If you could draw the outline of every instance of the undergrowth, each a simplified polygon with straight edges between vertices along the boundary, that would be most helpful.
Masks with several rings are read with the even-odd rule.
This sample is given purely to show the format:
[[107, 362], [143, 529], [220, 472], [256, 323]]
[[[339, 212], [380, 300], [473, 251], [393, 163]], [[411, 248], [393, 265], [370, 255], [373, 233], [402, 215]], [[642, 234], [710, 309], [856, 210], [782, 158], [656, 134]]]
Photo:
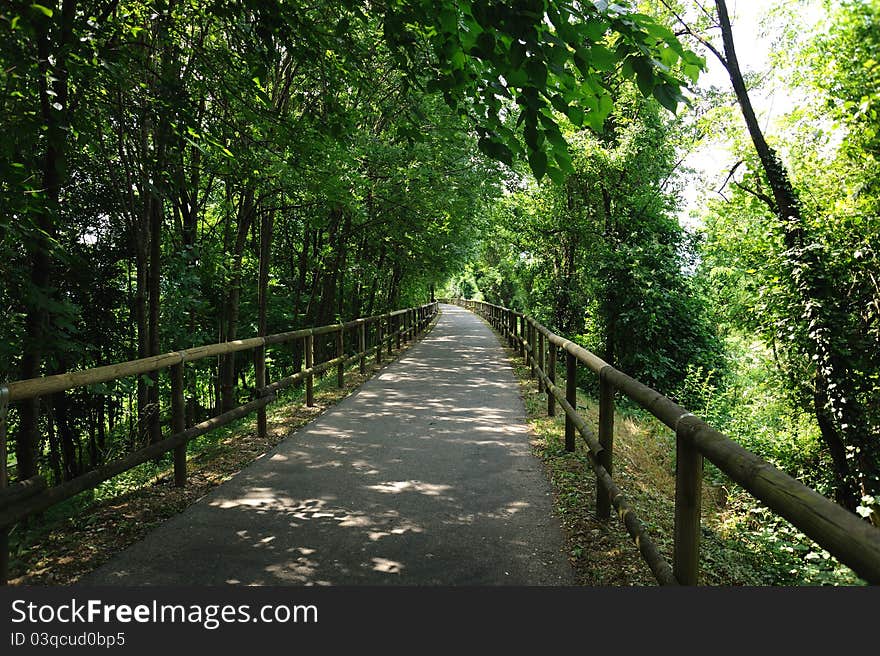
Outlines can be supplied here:
[[383, 363], [379, 365], [369, 356], [366, 374], [359, 374], [357, 363], [347, 369], [344, 388], [337, 388], [335, 369], [314, 378], [315, 406], [308, 409], [304, 403], [304, 389], [298, 386], [279, 393], [278, 399], [267, 407], [267, 437], [257, 436], [255, 413], [192, 440], [187, 449], [187, 485], [180, 488], [174, 486], [173, 455], [169, 453], [158, 459], [140, 465], [16, 525], [10, 533], [10, 584], [70, 584], [110, 559], [115, 553], [141, 539], [154, 527], [187, 507], [269, 450], [296, 430], [347, 396], [424, 336], [431, 328], [389, 357], [383, 352]]
[[[706, 585], [863, 585], [853, 572], [787, 522], [767, 509], [707, 462], [703, 485], [700, 583]], [[587, 461], [586, 446], [578, 435], [576, 451], [568, 454], [564, 447], [564, 412], [557, 407], [556, 417], [547, 417], [546, 395], [537, 391], [537, 381], [530, 378], [528, 369], [513, 349], [507, 351], [518, 377], [530, 427], [534, 433], [533, 450], [543, 461], [553, 485], [557, 508], [568, 536], [569, 555], [579, 583], [589, 585], [654, 585], [655, 580], [617, 517], [601, 521], [595, 514], [595, 477]], [[675, 444], [673, 433], [645, 411], [617, 401], [614, 431], [614, 478], [664, 557], [671, 563], [673, 548]], [[584, 391], [578, 390], [578, 410], [595, 430], [598, 425], [598, 402]]]

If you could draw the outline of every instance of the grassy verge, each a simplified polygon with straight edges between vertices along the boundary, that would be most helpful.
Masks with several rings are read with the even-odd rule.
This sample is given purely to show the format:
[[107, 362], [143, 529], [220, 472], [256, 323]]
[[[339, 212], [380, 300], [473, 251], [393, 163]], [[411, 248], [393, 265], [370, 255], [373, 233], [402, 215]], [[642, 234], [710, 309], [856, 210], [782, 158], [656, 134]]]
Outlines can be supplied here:
[[[738, 487], [728, 482], [714, 487], [704, 481], [701, 545], [701, 585], [859, 585], [858, 577], [782, 519], [775, 516]], [[656, 585], [653, 576], [617, 517], [602, 521], [595, 514], [596, 481], [587, 461], [586, 448], [579, 436], [575, 453], [566, 453], [564, 446], [564, 412], [559, 408], [555, 417], [546, 416], [546, 395], [537, 391], [537, 384], [516, 352], [508, 348], [507, 355], [518, 377], [533, 441], [533, 452], [543, 461], [554, 490], [555, 503], [567, 535], [569, 559], [581, 585]], [[620, 404], [615, 415], [614, 438], [614, 477], [663, 555], [671, 562], [673, 538], [675, 449], [674, 436], [666, 427], [641, 410]], [[578, 412], [596, 429], [598, 425], [598, 402], [579, 389]], [[561, 371], [556, 380], [564, 380]]]
[[163, 521], [180, 512], [318, 416], [350, 394], [409, 348], [418, 338], [390, 356], [383, 352], [383, 365], [376, 365], [374, 356], [369, 357], [366, 373], [360, 375], [357, 364], [347, 369], [344, 388], [337, 388], [335, 369], [315, 379], [315, 405], [309, 408], [304, 405], [302, 387], [290, 389], [277, 401], [267, 407], [268, 430], [265, 439], [257, 436], [255, 414], [218, 429], [191, 442], [188, 447], [188, 481], [184, 488], [173, 485], [173, 463], [171, 453], [156, 462], [145, 463], [14, 527], [10, 535], [10, 585], [70, 584], [107, 561], [117, 552], [136, 542]]

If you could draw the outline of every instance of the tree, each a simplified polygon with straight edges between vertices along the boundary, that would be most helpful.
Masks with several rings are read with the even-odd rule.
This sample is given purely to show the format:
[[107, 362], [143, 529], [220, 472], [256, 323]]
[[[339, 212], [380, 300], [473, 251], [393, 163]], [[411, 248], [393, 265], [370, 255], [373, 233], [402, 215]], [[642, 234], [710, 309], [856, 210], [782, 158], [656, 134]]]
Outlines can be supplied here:
[[[643, 99], [634, 85], [622, 83], [602, 134], [571, 128], [566, 137], [572, 144], [572, 171], [560, 185], [549, 181], [506, 196], [506, 210], [497, 215], [495, 232], [488, 235], [475, 279], [485, 297], [492, 302], [518, 301], [527, 311], [563, 334], [579, 340], [614, 365], [650, 385], [682, 399], [689, 367], [707, 373], [721, 367], [717, 337], [707, 321], [705, 301], [687, 271], [694, 266], [693, 242], [680, 226], [674, 213], [677, 206], [674, 180], [678, 163], [677, 130], [656, 101]], [[703, 399], [685, 398], [685, 402], [699, 402]]]
[[781, 282], [784, 287], [781, 316], [776, 325], [775, 344], [787, 345], [800, 360], [803, 379], [823, 441], [831, 456], [837, 481], [836, 495], [839, 502], [851, 510], [857, 510], [863, 498], [875, 498], [880, 490], [880, 442], [876, 439], [878, 418], [872, 404], [874, 382], [866, 386], [861, 382], [866, 376], [873, 381], [878, 371], [874, 346], [866, 345], [861, 330], [864, 323], [859, 306], [840, 292], [840, 286], [847, 276], [841, 270], [841, 251], [827, 248], [814, 228], [827, 214], [819, 208], [805, 204], [789, 170], [765, 136], [756, 117], [737, 58], [730, 18], [725, 0], [716, 0], [716, 16], [710, 17], [721, 33], [722, 45], [719, 49], [680, 19], [684, 29], [713, 53], [726, 69], [757, 157], [754, 185], [744, 187], [776, 217], [775, 227], [780, 237]]
[[[1, 75], [7, 92], [0, 101], [3, 124], [0, 194], [3, 203], [0, 300], [11, 318], [2, 327], [2, 378], [30, 377], [130, 359], [207, 342], [346, 319], [426, 299], [430, 284], [443, 276], [468, 249], [486, 200], [494, 193], [498, 165], [480, 156], [470, 123], [412, 82], [396, 63], [382, 33], [383, 15], [358, 12], [345, 1], [306, 7], [267, 3], [126, 0], [108, 3], [14, 4], [2, 11]], [[168, 384], [160, 377], [142, 377], [16, 406], [10, 416], [19, 478], [47, 469], [60, 481], [161, 434]], [[192, 420], [239, 403], [255, 385], [250, 365], [239, 357], [190, 367], [187, 382]], [[295, 357], [273, 365], [295, 367]]]
[[[399, 62], [416, 84], [424, 73], [424, 50], [430, 51], [428, 89], [441, 91], [449, 104], [470, 115], [480, 136], [481, 151], [510, 165], [515, 156], [527, 158], [530, 168], [538, 180], [546, 174], [559, 183], [570, 169], [570, 160], [556, 111], [577, 127], [601, 129], [613, 106], [612, 94], [616, 71], [636, 83], [643, 96], [653, 97], [672, 112], [684, 98], [681, 94], [684, 79], [695, 81], [705, 61], [682, 46], [670, 29], [646, 14], [635, 12], [626, 3], [590, 2], [577, 4], [544, 0], [532, 0], [512, 6], [488, 0], [458, 0], [438, 3], [428, 0], [409, 0], [387, 5], [384, 16], [385, 39], [394, 47]], [[506, 100], [519, 107], [515, 127], [506, 119], [511, 107]], [[522, 142], [517, 134], [521, 126]]]

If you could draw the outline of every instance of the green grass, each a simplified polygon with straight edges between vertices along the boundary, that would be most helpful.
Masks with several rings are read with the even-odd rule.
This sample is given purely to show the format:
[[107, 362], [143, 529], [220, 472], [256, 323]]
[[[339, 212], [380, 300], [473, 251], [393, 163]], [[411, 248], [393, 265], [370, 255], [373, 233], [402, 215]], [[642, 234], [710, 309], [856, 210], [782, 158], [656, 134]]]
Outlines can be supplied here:
[[[779, 518], [707, 462], [707, 474], [704, 478], [701, 547], [701, 585], [859, 585], [865, 583], [785, 520]], [[533, 452], [543, 461], [554, 490], [556, 506], [568, 536], [570, 560], [581, 583], [592, 585], [654, 585], [653, 577], [616, 517], [604, 522], [595, 516], [595, 477], [587, 463], [586, 448], [578, 435], [576, 452], [567, 454], [564, 447], [564, 414], [557, 406], [557, 417], [546, 417], [546, 395], [537, 392], [537, 382], [529, 378], [529, 369], [512, 349], [506, 350], [520, 382], [529, 424], [534, 433]], [[675, 446], [673, 432], [643, 410], [619, 401], [615, 413], [614, 478], [663, 555], [671, 563], [673, 547]], [[595, 431], [598, 425], [598, 402], [582, 390], [578, 390], [578, 409]], [[557, 381], [564, 380], [564, 372], [559, 371]]]

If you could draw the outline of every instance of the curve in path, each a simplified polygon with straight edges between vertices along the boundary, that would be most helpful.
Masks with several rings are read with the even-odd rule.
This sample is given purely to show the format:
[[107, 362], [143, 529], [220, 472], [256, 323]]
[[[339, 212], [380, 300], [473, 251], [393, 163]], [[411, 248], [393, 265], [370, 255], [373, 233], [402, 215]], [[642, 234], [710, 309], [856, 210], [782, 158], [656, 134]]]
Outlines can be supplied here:
[[181, 513], [83, 579], [81, 584], [166, 585], [245, 584], [249, 585], [362, 584], [455, 585], [565, 585], [574, 582], [550, 491], [540, 463], [531, 453], [517, 382], [495, 335], [473, 313], [446, 304], [433, 331], [350, 396]]

